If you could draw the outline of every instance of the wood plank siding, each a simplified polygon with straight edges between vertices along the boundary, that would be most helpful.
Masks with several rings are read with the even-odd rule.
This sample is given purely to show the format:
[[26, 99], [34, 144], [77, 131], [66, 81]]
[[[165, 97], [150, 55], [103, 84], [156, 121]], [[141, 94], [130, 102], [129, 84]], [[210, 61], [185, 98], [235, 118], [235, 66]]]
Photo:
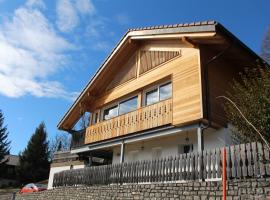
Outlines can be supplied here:
[[109, 85], [108, 84], [107, 90], [109, 90], [128, 81], [134, 78], [136, 78], [137, 72], [136, 58], [136, 54], [135, 54], [130, 57], [130, 59], [122, 66], [120, 66], [118, 72], [113, 79]]
[[142, 74], [160, 65], [161, 64], [166, 62], [180, 55], [180, 51], [148, 51], [142, 50], [144, 51], [140, 51], [140, 69], [139, 73]]

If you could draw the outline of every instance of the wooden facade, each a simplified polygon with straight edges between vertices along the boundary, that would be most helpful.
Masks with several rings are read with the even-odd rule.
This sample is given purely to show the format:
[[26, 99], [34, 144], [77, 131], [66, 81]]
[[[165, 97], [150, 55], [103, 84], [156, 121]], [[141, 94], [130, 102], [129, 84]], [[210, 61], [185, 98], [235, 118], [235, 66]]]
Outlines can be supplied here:
[[[91, 109], [100, 114], [98, 119], [101, 119], [102, 108], [115, 102], [133, 95], [138, 95], [138, 109], [129, 113], [123, 115], [109, 120], [103, 121], [89, 127], [86, 132], [85, 143], [87, 144], [112, 138], [165, 125], [180, 125], [191, 121], [195, 121], [202, 118], [201, 86], [200, 77], [199, 49], [183, 47], [179, 41], [178, 47], [172, 48], [164, 43], [154, 43], [154, 51], [149, 50], [151, 43], [145, 45], [135, 52], [137, 59], [137, 67], [129, 66], [137, 69], [137, 76], [122, 83], [114, 78], [113, 82], [118, 84], [111, 89], [106, 91], [92, 102]], [[143, 103], [144, 99], [145, 91], [155, 85], [167, 81], [171, 81], [172, 85], [172, 96], [169, 100], [162, 101], [152, 105], [144, 107]], [[120, 74], [119, 79], [123, 80], [124, 74]], [[130, 77], [130, 70], [125, 70]], [[146, 118], [141, 118], [142, 113]], [[158, 51], [159, 47], [163, 51]]]

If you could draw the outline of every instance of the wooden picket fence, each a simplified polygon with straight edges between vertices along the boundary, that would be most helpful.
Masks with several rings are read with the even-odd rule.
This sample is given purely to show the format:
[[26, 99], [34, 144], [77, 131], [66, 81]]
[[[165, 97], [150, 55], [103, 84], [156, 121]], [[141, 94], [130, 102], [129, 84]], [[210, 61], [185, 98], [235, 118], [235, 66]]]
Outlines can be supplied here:
[[[201, 153], [200, 152], [196, 152], [185, 154], [181, 154], [177, 156], [148, 161], [141, 161], [129, 163], [115, 164], [109, 165], [88, 167], [81, 169], [76, 169], [64, 171], [55, 174], [53, 185], [55, 187], [64, 186], [85, 185], [108, 184], [140, 183], [161, 182], [176, 182], [181, 181], [204, 180], [209, 181], [214, 180], [218, 180], [222, 177], [223, 161], [222, 163], [223, 148], [217, 148], [212, 150], [206, 150]], [[270, 162], [269, 151], [266, 146], [260, 143], [255, 142], [251, 143], [237, 145], [226, 147], [226, 165], [227, 179], [244, 178], [268, 176], [270, 175]]]

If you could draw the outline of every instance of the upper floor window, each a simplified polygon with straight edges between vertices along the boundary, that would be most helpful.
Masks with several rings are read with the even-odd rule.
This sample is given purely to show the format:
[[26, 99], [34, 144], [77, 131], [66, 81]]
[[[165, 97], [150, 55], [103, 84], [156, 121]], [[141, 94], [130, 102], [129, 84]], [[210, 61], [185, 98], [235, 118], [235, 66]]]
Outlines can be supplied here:
[[145, 103], [147, 105], [149, 105], [155, 103], [159, 101], [158, 89], [157, 88], [150, 91], [146, 92]]
[[138, 101], [138, 96], [136, 96], [131, 98], [117, 103], [103, 110], [103, 120], [107, 120], [117, 116], [120, 115], [130, 112], [137, 109]]
[[126, 113], [137, 109], [138, 101], [138, 97], [136, 96], [134, 97], [124, 101], [119, 104], [119, 115], [124, 114]]
[[103, 113], [103, 120], [107, 120], [112, 118], [118, 115], [118, 105], [116, 105], [111, 107], [110, 107], [104, 110]]
[[170, 98], [172, 95], [172, 85], [170, 81], [169, 83], [167, 83], [163, 85], [162, 84], [159, 88], [159, 93], [160, 101], [163, 100]]
[[159, 85], [156, 86], [149, 90], [145, 93], [145, 105], [150, 105], [159, 101], [165, 100], [166, 99], [171, 98], [172, 94], [172, 86], [171, 82], [167, 82], [167, 83]]

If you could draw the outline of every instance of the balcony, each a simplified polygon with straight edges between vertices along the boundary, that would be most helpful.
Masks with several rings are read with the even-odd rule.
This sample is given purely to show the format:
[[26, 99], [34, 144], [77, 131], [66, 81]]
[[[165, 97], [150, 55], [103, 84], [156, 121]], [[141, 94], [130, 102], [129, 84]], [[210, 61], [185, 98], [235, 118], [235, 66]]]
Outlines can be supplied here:
[[85, 138], [85, 144], [87, 144], [109, 139], [141, 131], [161, 126], [171, 124], [172, 122], [172, 98], [164, 100], [154, 104], [140, 108], [136, 110], [113, 118], [109, 120], [103, 121], [87, 128]]

